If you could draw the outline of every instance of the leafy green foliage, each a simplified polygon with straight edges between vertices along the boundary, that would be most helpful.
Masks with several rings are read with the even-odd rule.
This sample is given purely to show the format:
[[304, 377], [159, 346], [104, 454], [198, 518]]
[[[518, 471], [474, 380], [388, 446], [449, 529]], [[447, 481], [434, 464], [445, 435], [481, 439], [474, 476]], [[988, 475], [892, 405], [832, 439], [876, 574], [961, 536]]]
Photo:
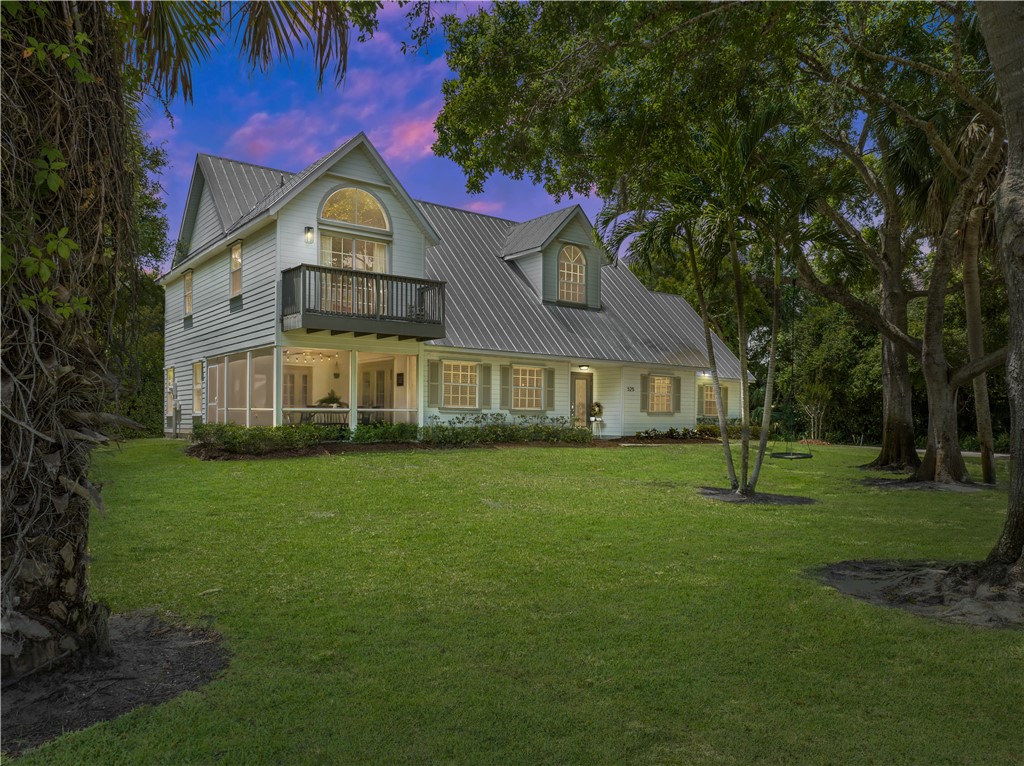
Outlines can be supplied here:
[[311, 424], [299, 424], [274, 427], [268, 426], [247, 427], [235, 424], [203, 424], [194, 425], [191, 437], [192, 444], [242, 455], [262, 455], [274, 452], [301, 449], [323, 443], [342, 441], [349, 437], [348, 426], [323, 426]]
[[582, 444], [592, 441], [592, 434], [589, 429], [573, 427], [565, 417], [525, 416], [509, 417], [501, 413], [487, 414], [461, 415], [442, 423], [437, 416], [432, 416], [430, 423], [420, 430], [420, 439], [425, 443], [445, 447], [454, 447], [481, 444], [499, 444], [523, 442], [546, 442]]
[[358, 443], [394, 443], [413, 442], [417, 440], [419, 431], [418, 425], [410, 423], [383, 423], [362, 424], [356, 427], [352, 435], [352, 441]]

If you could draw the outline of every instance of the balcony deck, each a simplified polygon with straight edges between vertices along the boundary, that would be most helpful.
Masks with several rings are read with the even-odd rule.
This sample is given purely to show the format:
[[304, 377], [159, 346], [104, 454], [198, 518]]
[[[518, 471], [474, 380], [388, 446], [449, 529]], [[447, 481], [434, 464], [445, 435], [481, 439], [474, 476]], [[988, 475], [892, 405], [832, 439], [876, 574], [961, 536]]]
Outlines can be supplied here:
[[306, 332], [329, 331], [333, 334], [349, 333], [421, 340], [439, 339], [445, 336], [445, 282], [305, 264], [282, 271], [282, 327], [285, 331], [305, 328]]

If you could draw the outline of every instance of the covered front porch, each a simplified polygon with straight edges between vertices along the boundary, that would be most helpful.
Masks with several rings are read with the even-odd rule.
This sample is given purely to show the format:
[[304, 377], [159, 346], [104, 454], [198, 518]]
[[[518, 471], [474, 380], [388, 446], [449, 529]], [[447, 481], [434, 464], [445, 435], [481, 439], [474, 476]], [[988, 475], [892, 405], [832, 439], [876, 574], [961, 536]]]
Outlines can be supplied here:
[[377, 423], [420, 423], [418, 388], [418, 355], [346, 349], [282, 345], [206, 359], [204, 421], [210, 423], [232, 423], [249, 426], [311, 423], [352, 427]]

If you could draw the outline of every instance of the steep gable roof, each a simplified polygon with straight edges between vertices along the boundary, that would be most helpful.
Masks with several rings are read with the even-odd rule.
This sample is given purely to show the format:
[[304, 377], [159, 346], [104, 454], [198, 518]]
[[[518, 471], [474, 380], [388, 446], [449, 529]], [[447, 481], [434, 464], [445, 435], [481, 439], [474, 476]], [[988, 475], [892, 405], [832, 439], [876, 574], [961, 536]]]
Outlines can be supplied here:
[[[602, 269], [602, 310], [594, 310], [542, 303], [517, 268], [500, 257], [515, 222], [424, 202], [419, 203], [441, 235], [441, 243], [427, 250], [426, 270], [429, 278], [446, 281], [446, 338], [427, 342], [436, 346], [642, 364], [696, 367], [708, 367], [701, 319], [683, 297], [649, 292], [625, 265], [611, 266]], [[725, 378], [739, 378], [738, 359], [719, 338], [713, 336], [720, 373]]]
[[[210, 186], [223, 228], [221, 234], [226, 236], [265, 215], [273, 214], [339, 160], [359, 146], [365, 148], [373, 162], [399, 199], [417, 221], [428, 241], [434, 244], [438, 239], [438, 235], [417, 204], [409, 195], [364, 133], [360, 132], [298, 173], [292, 173], [203, 154], [197, 156], [197, 170], [193, 176], [184, 222], [198, 203], [199, 196], [196, 192], [197, 173], [202, 172], [201, 178]], [[187, 257], [176, 258], [172, 267], [179, 266], [198, 252], [213, 244], [215, 240], [190, 249]]]
[[502, 256], [508, 258], [542, 249], [563, 227], [575, 213], [582, 210], [578, 205], [560, 210], [511, 226], [507, 231], [501, 252]]
[[207, 247], [234, 228], [234, 223], [255, 206], [265, 197], [294, 175], [287, 172], [201, 153], [197, 157], [188, 199], [178, 241], [187, 241], [195, 222], [203, 188], [208, 189], [213, 201], [221, 227], [212, 241], [188, 242], [188, 252], [176, 255], [174, 265], [178, 265], [193, 254]]

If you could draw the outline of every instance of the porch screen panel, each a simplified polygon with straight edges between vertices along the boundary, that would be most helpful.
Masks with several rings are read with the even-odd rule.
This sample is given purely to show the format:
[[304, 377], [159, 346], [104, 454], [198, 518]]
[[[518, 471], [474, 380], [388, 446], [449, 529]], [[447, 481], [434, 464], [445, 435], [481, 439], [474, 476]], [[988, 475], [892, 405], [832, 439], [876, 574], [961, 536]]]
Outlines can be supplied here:
[[247, 403], [248, 369], [247, 354], [237, 354], [228, 357], [227, 370], [227, 422], [246, 426]]
[[223, 378], [225, 371], [224, 358], [208, 360], [206, 381], [207, 415], [206, 422], [211, 423], [224, 423], [224, 401], [222, 397], [223, 387]]
[[250, 403], [250, 425], [273, 425], [274, 363], [272, 348], [252, 352]]

